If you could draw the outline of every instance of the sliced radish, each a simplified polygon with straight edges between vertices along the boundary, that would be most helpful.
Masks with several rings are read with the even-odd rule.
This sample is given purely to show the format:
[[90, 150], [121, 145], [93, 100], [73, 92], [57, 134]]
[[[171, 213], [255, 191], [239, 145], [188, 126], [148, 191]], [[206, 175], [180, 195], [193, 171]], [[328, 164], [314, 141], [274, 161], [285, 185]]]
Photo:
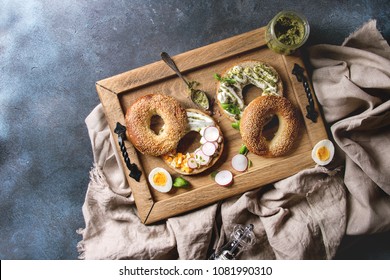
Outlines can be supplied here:
[[248, 166], [248, 159], [245, 155], [241, 154], [236, 154], [232, 159], [231, 163], [233, 168], [237, 171], [242, 172], [246, 170]]
[[210, 157], [209, 157], [205, 155], [201, 158], [200, 163], [200, 165], [205, 166], [209, 164], [210, 162]]
[[203, 143], [209, 142], [203, 137], [201, 137], [200, 142], [200, 144], [205, 144]]
[[210, 161], [211, 158], [203, 153], [201, 150], [197, 150], [195, 153], [195, 158], [198, 164], [199, 163], [201, 165], [207, 165]]
[[208, 141], [211, 142], [217, 141], [220, 135], [219, 130], [217, 127], [214, 126], [210, 126], [205, 129], [203, 137]]
[[231, 184], [233, 180], [233, 175], [230, 171], [226, 170], [221, 170], [223, 171], [219, 171], [215, 176], [215, 179], [216, 183], [222, 186], [227, 186]]
[[187, 162], [188, 167], [194, 169], [198, 167], [197, 161], [194, 159], [196, 158], [190, 157]]
[[214, 142], [208, 142], [204, 143], [201, 147], [201, 151], [207, 156], [213, 156], [216, 151], [216, 148], [214, 144], [212, 143]]
[[200, 131], [199, 132], [202, 137], [204, 136], [204, 131], [206, 128], [207, 127], [202, 127]]
[[222, 135], [221, 137], [220, 135], [217, 140], [218, 143], [222, 143], [223, 139]]
[[214, 141], [215, 142], [211, 142], [209, 143], [213, 143], [217, 150], [219, 147], [219, 146], [218, 142]]

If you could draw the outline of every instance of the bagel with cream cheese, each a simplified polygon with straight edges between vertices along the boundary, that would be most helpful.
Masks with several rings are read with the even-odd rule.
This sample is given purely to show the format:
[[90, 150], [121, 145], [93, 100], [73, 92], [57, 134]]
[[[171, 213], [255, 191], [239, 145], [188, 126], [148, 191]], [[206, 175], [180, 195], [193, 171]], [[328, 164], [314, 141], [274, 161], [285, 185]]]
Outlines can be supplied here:
[[283, 96], [283, 85], [279, 75], [273, 67], [266, 63], [254, 60], [249, 60], [236, 64], [225, 71], [220, 77], [217, 86], [217, 102], [219, 106], [225, 114], [230, 120], [235, 122], [241, 119], [242, 114], [246, 106], [242, 92], [244, 87], [250, 84], [255, 86], [262, 91], [261, 95], [272, 95]]
[[161, 157], [168, 166], [178, 173], [185, 175], [194, 175], [203, 172], [213, 166], [221, 156], [224, 148], [224, 140], [222, 132], [220, 128], [214, 120], [213, 118], [199, 110], [195, 109], [186, 109], [188, 122], [186, 130], [186, 134], [192, 131], [199, 133], [201, 137], [196, 149], [192, 151], [182, 152], [178, 151], [175, 149]]

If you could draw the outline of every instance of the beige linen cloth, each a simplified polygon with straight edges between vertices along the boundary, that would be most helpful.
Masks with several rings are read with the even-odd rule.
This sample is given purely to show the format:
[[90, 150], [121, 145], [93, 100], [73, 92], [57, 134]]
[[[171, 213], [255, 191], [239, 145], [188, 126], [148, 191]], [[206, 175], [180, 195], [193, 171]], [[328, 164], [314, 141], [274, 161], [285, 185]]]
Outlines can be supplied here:
[[335, 162], [337, 167], [330, 170], [320, 167], [304, 170], [293, 176], [275, 183], [191, 212], [148, 226], [142, 224], [138, 217], [131, 191], [125, 179], [128, 173], [120, 164], [120, 156], [114, 148], [114, 140], [109, 130], [101, 105], [97, 106], [86, 119], [94, 157], [94, 166], [89, 174], [91, 178], [83, 207], [83, 213], [86, 226], [78, 231], [83, 236], [78, 245], [81, 259], [207, 259], [213, 249], [225, 243], [235, 224], [253, 224], [257, 240], [256, 244], [240, 255], [240, 259], [330, 259], [334, 256], [344, 234], [366, 234], [390, 229], [390, 100], [390, 48], [376, 28], [376, 23], [373, 19], [345, 40], [342, 46], [320, 45], [310, 48], [310, 60], [313, 66], [313, 85], [317, 96], [323, 108], [325, 117], [330, 126], [338, 150]]

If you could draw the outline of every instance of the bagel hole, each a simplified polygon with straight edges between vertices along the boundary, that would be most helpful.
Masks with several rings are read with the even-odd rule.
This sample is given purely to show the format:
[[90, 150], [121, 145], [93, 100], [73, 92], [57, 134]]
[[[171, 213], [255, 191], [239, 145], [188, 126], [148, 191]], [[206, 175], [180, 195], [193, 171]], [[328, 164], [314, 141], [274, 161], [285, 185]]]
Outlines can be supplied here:
[[262, 136], [268, 141], [271, 141], [274, 137], [279, 128], [279, 119], [276, 115], [272, 115], [267, 117], [269, 118], [269, 119], [267, 123], [263, 128], [262, 132]]
[[184, 154], [194, 152], [198, 147], [199, 149], [201, 136], [198, 132], [194, 131], [189, 131], [179, 142], [176, 151]]
[[244, 104], [248, 104], [256, 98], [260, 96], [262, 94], [262, 90], [253, 85], [249, 84], [250, 85], [246, 85], [243, 89], [242, 92], [244, 100]]
[[157, 136], [161, 131], [162, 127], [164, 126], [164, 122], [162, 118], [158, 115], [153, 115], [150, 122], [150, 128]]

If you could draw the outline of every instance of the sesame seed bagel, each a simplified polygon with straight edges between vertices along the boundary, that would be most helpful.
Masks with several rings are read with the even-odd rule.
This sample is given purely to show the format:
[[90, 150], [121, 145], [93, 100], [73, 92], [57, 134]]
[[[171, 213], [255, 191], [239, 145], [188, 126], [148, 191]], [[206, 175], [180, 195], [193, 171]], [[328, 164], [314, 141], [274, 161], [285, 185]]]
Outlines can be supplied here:
[[[175, 98], [161, 94], [150, 94], [140, 98], [127, 110], [125, 118], [128, 138], [133, 144], [137, 150], [144, 154], [155, 156], [160, 156], [174, 149], [186, 132], [187, 122], [187, 116], [185, 110]], [[150, 127], [152, 117], [157, 115], [160, 116], [164, 123], [163, 127], [157, 135]]]
[[[253, 100], [245, 109], [242, 116], [240, 126], [240, 132], [243, 140], [249, 151], [257, 155], [268, 157], [276, 157], [284, 155], [293, 147], [294, 142], [298, 135], [299, 125], [299, 121], [294, 107], [288, 99], [280, 96], [271, 95], [269, 96], [260, 96]], [[279, 127], [273, 138], [269, 142], [262, 134], [263, 128], [269, 120], [270, 116], [274, 115], [278, 116], [279, 123]]]

